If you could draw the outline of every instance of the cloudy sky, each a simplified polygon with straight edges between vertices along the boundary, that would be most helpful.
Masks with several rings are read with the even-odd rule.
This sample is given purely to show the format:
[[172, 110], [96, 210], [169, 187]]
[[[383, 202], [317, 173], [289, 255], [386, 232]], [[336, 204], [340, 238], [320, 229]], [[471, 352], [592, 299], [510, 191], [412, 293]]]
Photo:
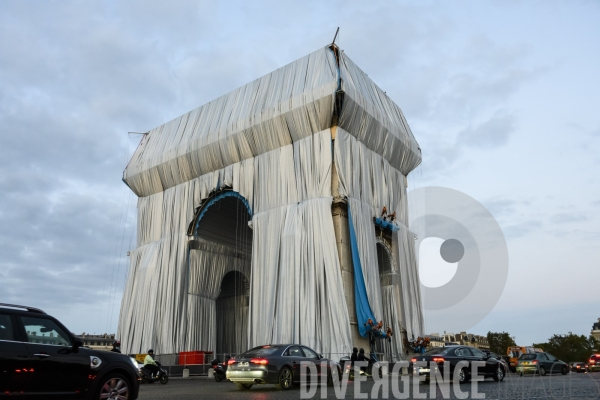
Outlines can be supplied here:
[[[406, 1], [384, 2], [336, 1], [327, 2], [105, 1], [3, 1], [0, 9], [0, 301], [39, 306], [56, 316], [75, 332], [114, 332], [128, 264], [126, 253], [135, 246], [135, 197], [121, 181], [123, 170], [140, 137], [131, 132], [144, 132], [328, 44], [339, 25], [338, 45], [402, 108], [423, 151], [423, 164], [409, 177], [411, 188], [438, 185], [462, 191], [484, 204], [499, 222], [507, 239], [511, 266], [505, 291], [493, 312], [470, 332], [509, 331], [522, 344], [544, 341], [554, 333], [589, 334], [593, 322], [600, 316], [600, 226], [600, 81], [599, 77], [600, 5], [597, 1]], [[443, 324], [427, 318], [427, 332], [443, 332]]]

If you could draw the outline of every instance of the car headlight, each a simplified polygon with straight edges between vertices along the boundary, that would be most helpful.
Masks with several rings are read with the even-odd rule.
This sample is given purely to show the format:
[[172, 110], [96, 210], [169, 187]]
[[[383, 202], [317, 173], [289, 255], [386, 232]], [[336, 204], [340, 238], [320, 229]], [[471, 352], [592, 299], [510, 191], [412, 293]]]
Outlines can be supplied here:
[[95, 369], [99, 368], [102, 362], [103, 361], [99, 358], [95, 356], [90, 356], [90, 367], [91, 369]]

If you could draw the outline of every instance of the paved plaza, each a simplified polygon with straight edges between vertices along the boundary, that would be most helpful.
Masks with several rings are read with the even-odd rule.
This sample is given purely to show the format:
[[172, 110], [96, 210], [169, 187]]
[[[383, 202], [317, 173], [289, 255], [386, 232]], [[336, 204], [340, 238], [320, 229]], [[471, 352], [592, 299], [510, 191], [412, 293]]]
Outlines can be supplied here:
[[508, 375], [504, 382], [498, 383], [490, 379], [477, 383], [476, 393], [471, 383], [459, 386], [451, 384], [440, 387], [436, 386], [433, 397], [430, 384], [413, 384], [413, 377], [392, 375], [379, 386], [370, 378], [365, 382], [348, 381], [345, 392], [331, 387], [324, 390], [319, 385], [314, 393], [306, 393], [311, 389], [305, 386], [293, 388], [287, 391], [277, 391], [273, 385], [257, 385], [246, 391], [239, 391], [234, 384], [229, 382], [218, 383], [208, 377], [172, 378], [167, 385], [153, 384], [141, 385], [139, 399], [176, 399], [184, 400], [189, 399], [216, 398], [220, 400], [241, 399], [265, 400], [272, 399], [294, 399], [307, 398], [318, 399], [325, 398], [329, 399], [344, 398], [383, 399], [406, 398], [413, 399], [476, 398], [477, 394], [486, 399], [600, 399], [600, 373], [578, 374], [572, 373], [565, 376], [555, 375], [542, 377], [536, 376], [519, 377], [515, 374]]

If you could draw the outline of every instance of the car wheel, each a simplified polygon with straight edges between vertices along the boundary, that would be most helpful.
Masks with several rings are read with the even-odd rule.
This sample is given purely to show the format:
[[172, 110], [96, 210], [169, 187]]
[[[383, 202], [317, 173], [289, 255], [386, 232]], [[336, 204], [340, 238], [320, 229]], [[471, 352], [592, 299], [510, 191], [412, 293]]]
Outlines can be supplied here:
[[561, 374], [564, 375], [566, 375], [568, 372], [568, 370], [566, 366], [563, 366], [561, 370]]
[[252, 388], [253, 384], [246, 383], [242, 383], [236, 382], [236, 385], [238, 389], [243, 390], [248, 390]]
[[524, 373], [521, 371], [519, 371], [518, 374], [518, 376], [522, 376], [520, 377], [524, 376]]
[[168, 383], [169, 379], [167, 375], [162, 375], [160, 378], [160, 382], [161, 384], [165, 384]]
[[494, 381], [499, 382], [503, 381], [503, 380], [505, 376], [504, 370], [502, 367], [498, 366], [496, 371], [493, 377]]
[[287, 367], [285, 367], [280, 371], [278, 379], [278, 384], [276, 384], [276, 388], [279, 390], [287, 390], [291, 388], [292, 384], [292, 377], [293, 379], [292, 371]]
[[540, 376], [544, 376], [546, 375], [546, 371], [544, 367], [542, 366], [540, 366], [538, 370], [538, 371], [540, 375]]
[[464, 383], [468, 382], [468, 372], [467, 368], [462, 368], [459, 372], [458, 379], [459, 377], [459, 383]]
[[108, 373], [100, 382], [100, 384], [94, 396], [94, 400], [104, 399], [111, 400], [124, 400], [129, 399], [130, 391], [130, 383], [124, 376], [118, 373]]

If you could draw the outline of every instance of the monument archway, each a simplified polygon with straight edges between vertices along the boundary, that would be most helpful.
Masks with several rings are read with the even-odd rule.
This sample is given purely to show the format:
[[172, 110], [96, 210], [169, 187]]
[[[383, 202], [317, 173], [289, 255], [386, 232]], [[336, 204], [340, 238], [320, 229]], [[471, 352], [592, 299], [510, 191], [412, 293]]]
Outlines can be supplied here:
[[252, 248], [251, 209], [246, 199], [237, 192], [227, 189], [211, 194], [196, 211], [196, 215], [188, 230], [200, 244], [204, 252], [214, 254], [205, 258], [205, 271], [210, 271], [203, 279], [212, 281], [215, 305], [215, 323], [213, 328], [215, 352], [222, 360], [224, 354], [238, 354], [246, 350], [248, 345], [248, 324], [250, 285], [250, 268]]

